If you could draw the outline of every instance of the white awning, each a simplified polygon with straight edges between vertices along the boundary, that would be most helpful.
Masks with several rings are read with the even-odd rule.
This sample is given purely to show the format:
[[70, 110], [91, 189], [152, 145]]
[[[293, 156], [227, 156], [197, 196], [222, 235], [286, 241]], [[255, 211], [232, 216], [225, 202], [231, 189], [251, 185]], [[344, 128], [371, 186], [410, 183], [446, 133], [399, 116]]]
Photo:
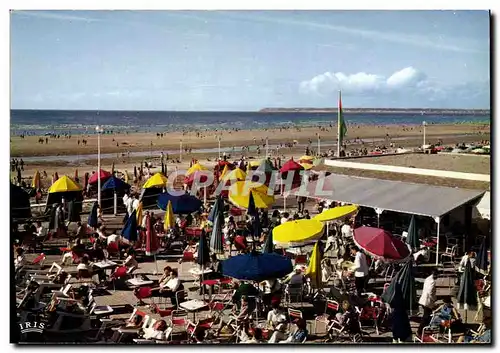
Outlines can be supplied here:
[[372, 208], [403, 213], [433, 217], [440, 217], [463, 205], [480, 198], [486, 191], [472, 190], [396, 181], [359, 177], [337, 174], [332, 174], [324, 178], [324, 182], [320, 180], [308, 183], [304, 191], [299, 188], [292, 190], [289, 194], [349, 203]]
[[487, 191], [475, 206], [473, 210], [473, 218], [481, 218], [490, 220], [491, 214], [490, 204], [491, 200], [491, 195], [489, 191]]

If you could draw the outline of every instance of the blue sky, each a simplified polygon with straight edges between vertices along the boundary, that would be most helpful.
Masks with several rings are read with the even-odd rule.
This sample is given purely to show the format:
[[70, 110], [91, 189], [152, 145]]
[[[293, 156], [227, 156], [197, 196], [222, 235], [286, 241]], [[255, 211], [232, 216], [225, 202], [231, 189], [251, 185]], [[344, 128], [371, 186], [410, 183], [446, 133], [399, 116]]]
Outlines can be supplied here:
[[490, 108], [489, 35], [489, 14], [485, 11], [333, 11], [13, 11], [11, 17], [11, 106], [15, 109], [215, 110], [256, 110], [266, 107], [331, 107], [337, 105], [337, 90], [342, 89], [344, 107], [387, 107]]

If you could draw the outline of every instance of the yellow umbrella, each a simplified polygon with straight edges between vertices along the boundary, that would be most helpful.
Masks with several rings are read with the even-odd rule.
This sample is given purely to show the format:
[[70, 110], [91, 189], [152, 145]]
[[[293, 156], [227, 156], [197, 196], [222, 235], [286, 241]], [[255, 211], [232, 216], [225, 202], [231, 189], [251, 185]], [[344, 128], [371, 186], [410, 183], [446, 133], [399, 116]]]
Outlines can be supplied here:
[[303, 170], [308, 170], [312, 168], [314, 165], [310, 163], [306, 163], [302, 162], [304, 163], [298, 163], [305, 169]]
[[36, 189], [40, 189], [40, 174], [38, 170], [37, 170], [34, 175], [32, 182], [32, 187]]
[[226, 174], [222, 180], [224, 181], [233, 180], [242, 181], [246, 179], [246, 173], [242, 170], [239, 168], [235, 168], [235, 169]]
[[304, 162], [311, 161], [312, 164], [312, 161], [316, 158], [313, 156], [303, 155], [305, 156], [300, 157], [299, 162]]
[[140, 227], [142, 226], [143, 212], [143, 205], [142, 201], [140, 201], [136, 211], [137, 223], [138, 227]]
[[228, 174], [230, 171], [227, 164], [224, 167], [224, 168], [219, 178], [219, 181], [222, 181], [226, 174]]
[[194, 164], [191, 168], [189, 168], [186, 174], [186, 176], [188, 176], [194, 173], [194, 172], [208, 170], [208, 168], [204, 166], [197, 162], [198, 163]]
[[320, 242], [318, 240], [314, 246], [313, 251], [311, 255], [307, 269], [305, 273], [311, 280], [311, 284], [314, 288], [318, 289], [322, 288], [322, 276], [321, 263], [323, 255], [319, 247]]
[[129, 177], [128, 172], [126, 169], [124, 172], [124, 179], [125, 183], [128, 183], [129, 181]]
[[258, 167], [262, 164], [263, 160], [251, 160], [253, 161], [249, 161], [248, 165], [251, 167]]
[[175, 222], [171, 201], [168, 201], [164, 219], [164, 227], [165, 231], [169, 231], [167, 230], [174, 228], [175, 224]]
[[274, 202], [274, 196], [272, 192], [269, 195], [269, 189], [264, 185], [247, 181], [237, 181], [230, 186], [229, 193], [229, 200], [236, 205], [243, 208], [248, 208], [250, 196], [250, 191], [254, 199], [255, 205], [258, 208], [269, 208]]
[[344, 206], [341, 206], [330, 209], [328, 209], [319, 214], [312, 219], [323, 222], [326, 221], [331, 221], [343, 218], [350, 216], [358, 211], [358, 206], [356, 205], [348, 205]]
[[148, 179], [146, 183], [143, 186], [144, 189], [155, 187], [161, 187], [165, 188], [167, 184], [167, 178], [162, 174], [158, 172]]
[[63, 192], [80, 191], [82, 190], [82, 187], [77, 183], [70, 178], [68, 176], [64, 175], [52, 184], [52, 185], [49, 189], [49, 193]]
[[323, 234], [324, 225], [319, 221], [312, 219], [300, 219], [302, 220], [289, 221], [274, 228], [273, 231], [273, 240], [274, 244], [284, 247], [289, 247], [305, 245], [319, 239]]

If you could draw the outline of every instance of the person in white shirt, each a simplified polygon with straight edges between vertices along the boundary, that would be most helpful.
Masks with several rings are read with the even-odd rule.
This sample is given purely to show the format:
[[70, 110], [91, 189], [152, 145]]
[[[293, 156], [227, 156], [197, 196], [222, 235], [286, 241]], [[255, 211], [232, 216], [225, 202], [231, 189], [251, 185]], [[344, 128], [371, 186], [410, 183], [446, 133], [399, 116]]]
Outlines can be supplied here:
[[132, 273], [133, 271], [139, 267], [138, 263], [135, 257], [135, 253], [133, 249], [130, 249], [129, 252], [128, 256], [124, 262], [123, 265], [127, 267], [128, 269], [127, 273]]
[[267, 319], [267, 323], [269, 328], [273, 331], [277, 329], [279, 325], [282, 325], [285, 321], [286, 323], [286, 318], [284, 314], [280, 309], [279, 307], [279, 303], [273, 304], [272, 309], [268, 312]]
[[134, 196], [130, 196], [126, 195], [123, 197], [123, 201], [125, 206], [127, 210], [128, 215], [130, 216], [132, 213], [134, 209], [133, 204], [134, 200]]
[[107, 237], [107, 243], [108, 245], [113, 242], [121, 243], [121, 238], [123, 238], [119, 235], [115, 234], [112, 234]]
[[457, 269], [455, 285], [460, 285], [461, 276], [465, 270], [468, 261], [469, 262], [472, 269], [474, 269], [476, 259], [475, 258], [475, 254], [473, 251], [469, 251], [465, 253], [463, 257], [462, 257]]
[[286, 212], [282, 214], [282, 217], [280, 221], [280, 224], [282, 224], [286, 223], [289, 219], [289, 213]]
[[353, 231], [349, 221], [350, 220], [346, 220], [344, 224], [341, 228], [342, 237], [345, 239], [347, 238], [348, 239], [353, 237]]
[[420, 337], [422, 333], [424, 327], [428, 326], [432, 315], [436, 300], [436, 280], [438, 277], [438, 272], [435, 268], [431, 273], [432, 274], [425, 279], [423, 287], [421, 296], [418, 303], [423, 307], [423, 315], [419, 327], [416, 334]]
[[334, 249], [336, 244], [336, 238], [335, 240], [336, 233], [335, 235], [335, 230], [331, 230], [328, 235], [324, 252], [325, 254], [329, 251]]
[[176, 298], [176, 292], [180, 289], [181, 283], [179, 278], [178, 277], [178, 273], [177, 269], [172, 269], [169, 279], [161, 284], [160, 285], [159, 292], [162, 296], [170, 298], [173, 305], [175, 306], [178, 304]]
[[331, 263], [330, 259], [326, 258], [328, 259], [324, 259], [321, 264], [322, 278], [322, 282], [324, 283], [328, 283], [328, 282], [332, 277], [334, 273], [333, 267]]
[[15, 267], [15, 272], [17, 273], [26, 263], [26, 259], [24, 253], [24, 249], [20, 247], [16, 249], [16, 257], [14, 261]]
[[47, 234], [47, 229], [45, 229], [42, 225], [40, 221], [37, 221], [36, 224], [36, 237], [44, 238]]
[[355, 257], [354, 264], [355, 270], [354, 268], [355, 284], [356, 288], [358, 296], [359, 296], [364, 292], [366, 287], [369, 270], [367, 263], [366, 255], [361, 252], [357, 246], [351, 246], [350, 251], [351, 249], [351, 255]]

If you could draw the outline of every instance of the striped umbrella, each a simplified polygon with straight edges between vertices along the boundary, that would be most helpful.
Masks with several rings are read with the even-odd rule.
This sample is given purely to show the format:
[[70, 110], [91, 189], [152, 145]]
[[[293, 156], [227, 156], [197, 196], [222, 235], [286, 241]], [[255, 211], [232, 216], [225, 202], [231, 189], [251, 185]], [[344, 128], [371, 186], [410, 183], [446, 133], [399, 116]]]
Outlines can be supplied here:
[[214, 253], [224, 253], [222, 228], [224, 224], [224, 213], [223, 215], [224, 203], [222, 198], [220, 194], [217, 198], [213, 208], [210, 214], [208, 219], [213, 222], [212, 233], [210, 239], [210, 247]]

